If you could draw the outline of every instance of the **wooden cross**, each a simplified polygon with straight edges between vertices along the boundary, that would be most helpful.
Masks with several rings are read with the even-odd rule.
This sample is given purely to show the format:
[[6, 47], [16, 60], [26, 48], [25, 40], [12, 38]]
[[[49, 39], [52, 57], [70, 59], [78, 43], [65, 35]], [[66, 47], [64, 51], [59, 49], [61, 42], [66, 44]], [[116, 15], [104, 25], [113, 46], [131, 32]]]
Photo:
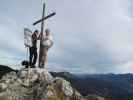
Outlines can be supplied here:
[[35, 25], [41, 22], [41, 31], [40, 36], [41, 40], [40, 38], [40, 44], [39, 57], [39, 65], [37, 65], [41, 68], [46, 67], [41, 65], [41, 64], [45, 62], [43, 61], [42, 57], [44, 56], [44, 52], [42, 44], [43, 44], [43, 39], [44, 25], [44, 21], [49, 18], [55, 15], [57, 13], [54, 12], [50, 14], [47, 16], [45, 16], [45, 12], [46, 2], [43, 3], [43, 7], [42, 18], [41, 19], [33, 23], [33, 25]]

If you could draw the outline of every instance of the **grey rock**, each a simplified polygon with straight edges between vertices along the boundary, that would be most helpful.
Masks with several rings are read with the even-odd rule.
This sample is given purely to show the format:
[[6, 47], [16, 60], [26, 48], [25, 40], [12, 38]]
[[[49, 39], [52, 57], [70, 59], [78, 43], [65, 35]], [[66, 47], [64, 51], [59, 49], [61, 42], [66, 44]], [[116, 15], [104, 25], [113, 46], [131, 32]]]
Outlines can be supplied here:
[[58, 77], [56, 77], [54, 81], [55, 83], [56, 81], [57, 86], [61, 86], [61, 89], [66, 96], [72, 96], [73, 92], [73, 88], [71, 87], [70, 82], [67, 81], [62, 78]]
[[0, 83], [0, 92], [2, 92], [6, 90], [7, 88], [7, 84], [5, 83]]

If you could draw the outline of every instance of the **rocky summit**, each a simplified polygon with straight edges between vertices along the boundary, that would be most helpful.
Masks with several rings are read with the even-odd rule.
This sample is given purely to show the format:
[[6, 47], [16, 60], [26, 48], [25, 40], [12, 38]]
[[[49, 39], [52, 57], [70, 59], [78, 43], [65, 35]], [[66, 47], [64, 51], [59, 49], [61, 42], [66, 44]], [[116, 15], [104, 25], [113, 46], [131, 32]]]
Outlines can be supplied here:
[[82, 96], [81, 95], [81, 94], [73, 88], [72, 89], [71, 83], [60, 77], [55, 77], [51, 76], [51, 74], [47, 71], [43, 69], [31, 69], [29, 73], [25, 68], [25, 70], [21, 70], [16, 73], [17, 72], [10, 72], [6, 74], [1, 78], [0, 83], [0, 100], [89, 100]]

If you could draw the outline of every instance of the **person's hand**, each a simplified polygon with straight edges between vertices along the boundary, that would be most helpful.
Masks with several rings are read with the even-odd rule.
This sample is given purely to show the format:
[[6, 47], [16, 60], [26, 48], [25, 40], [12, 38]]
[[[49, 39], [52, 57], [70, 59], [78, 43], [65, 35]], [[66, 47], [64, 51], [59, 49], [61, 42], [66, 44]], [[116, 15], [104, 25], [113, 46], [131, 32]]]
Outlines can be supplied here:
[[38, 37], [38, 40], [41, 40], [42, 34], [40, 33]]
[[43, 38], [44, 40], [48, 40], [49, 39], [48, 36], [44, 36]]

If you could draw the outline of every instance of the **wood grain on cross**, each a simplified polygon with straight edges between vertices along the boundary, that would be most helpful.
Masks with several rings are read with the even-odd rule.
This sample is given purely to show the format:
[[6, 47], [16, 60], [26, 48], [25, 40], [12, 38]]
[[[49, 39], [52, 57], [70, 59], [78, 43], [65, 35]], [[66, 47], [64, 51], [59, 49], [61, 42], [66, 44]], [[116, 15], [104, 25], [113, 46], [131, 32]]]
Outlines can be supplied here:
[[45, 63], [43, 59], [44, 54], [43, 45], [42, 46], [43, 42], [43, 38], [44, 26], [44, 21], [49, 18], [55, 15], [56, 13], [55, 12], [50, 14], [47, 16], [45, 16], [45, 12], [46, 2], [45, 3], [44, 1], [43, 6], [42, 18], [34, 23], [32, 24], [35, 25], [39, 23], [41, 23], [41, 27], [40, 38], [40, 44], [39, 57], [39, 63], [38, 67], [43, 68], [45, 67], [44, 64]]

